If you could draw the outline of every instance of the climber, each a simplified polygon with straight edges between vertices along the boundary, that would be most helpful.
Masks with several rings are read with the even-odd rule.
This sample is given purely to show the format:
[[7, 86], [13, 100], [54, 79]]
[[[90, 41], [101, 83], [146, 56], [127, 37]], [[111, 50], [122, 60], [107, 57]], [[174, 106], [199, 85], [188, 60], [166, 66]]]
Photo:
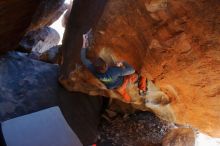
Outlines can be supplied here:
[[114, 66], [108, 66], [108, 64], [101, 58], [100, 57], [96, 59], [93, 63], [85, 57], [88, 50], [89, 45], [88, 38], [88, 33], [83, 35], [83, 45], [81, 51], [81, 60], [86, 67], [102, 82], [105, 84], [108, 89], [116, 89], [123, 97], [126, 102], [130, 102], [131, 100], [131, 98], [126, 91], [127, 84], [136, 82], [138, 78], [138, 76], [135, 72], [134, 68], [127, 63], [125, 62], [119, 62]]

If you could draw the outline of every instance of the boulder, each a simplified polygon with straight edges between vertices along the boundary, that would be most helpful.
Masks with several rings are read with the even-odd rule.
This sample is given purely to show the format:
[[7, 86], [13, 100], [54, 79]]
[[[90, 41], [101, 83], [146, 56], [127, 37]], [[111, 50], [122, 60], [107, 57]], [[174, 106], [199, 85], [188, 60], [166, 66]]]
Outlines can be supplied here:
[[34, 52], [28, 53], [27, 56], [33, 59], [38, 60], [49, 63], [56, 64], [61, 64], [62, 58], [60, 51], [60, 47], [62, 46], [58, 45], [57, 45], [42, 53]]
[[68, 7], [64, 2], [66, 0], [44, 0], [39, 4], [38, 8], [33, 17], [30, 25], [27, 30], [27, 32], [39, 29], [46, 26], [49, 26], [59, 18], [65, 11]]
[[20, 48], [17, 50], [28, 52], [42, 53], [48, 50], [52, 47], [56, 46], [59, 42], [60, 38], [59, 34], [55, 29], [48, 27], [44, 27], [37, 30], [28, 32], [22, 39], [20, 43], [19, 42]]
[[57, 95], [59, 87], [57, 83], [56, 78], [58, 75], [58, 67], [54, 65], [49, 65], [38, 61], [32, 60], [22, 54], [19, 54], [15, 52], [10, 52], [5, 56], [1, 56], [0, 63], [0, 120], [2, 121], [26, 114], [59, 104], [58, 103], [58, 97]]
[[[0, 122], [17, 117], [35, 112], [54, 106], [59, 106], [66, 120], [70, 126], [80, 139], [83, 145], [88, 145], [96, 142], [98, 129], [97, 128], [99, 123], [100, 113], [102, 106], [102, 97], [91, 97], [85, 94], [79, 93], [74, 93], [66, 91], [59, 83], [57, 79], [58, 75], [59, 67], [56, 65], [50, 64], [28, 58], [26, 54], [14, 52], [9, 52], [8, 54], [0, 57]], [[0, 133], [0, 144], [1, 142], [1, 131]]]
[[67, 8], [68, 7], [64, 4], [64, 0], [21, 0], [23, 1], [15, 0], [8, 0], [6, 1], [2, 1], [0, 4], [0, 10], [1, 8], [0, 16], [1, 14], [0, 21], [0, 28], [1, 26], [0, 35], [0, 53], [4, 53], [8, 51], [9, 50], [13, 50], [17, 48], [21, 39], [25, 34], [26, 32], [30, 32], [31, 31], [36, 30], [45, 26], [49, 26], [51, 24], [60, 17], [60, 16]]
[[72, 2], [73, 4], [72, 0], [67, 6], [67, 11], [66, 11], [62, 20], [62, 26], [65, 27], [66, 27], [66, 26], [68, 22], [69, 17], [72, 9]]
[[37, 59], [41, 60], [41, 61], [55, 64], [59, 64], [61, 63], [61, 59], [60, 48], [62, 46], [58, 45], [56, 46], [55, 46], [51, 48], [43, 53], [39, 54]]
[[[84, 67], [82, 65], [80, 59], [80, 51], [82, 44], [82, 34], [88, 31], [90, 27], [94, 27], [94, 43], [88, 56], [91, 60], [99, 56], [109, 63], [113, 63], [121, 60], [126, 61], [134, 67], [141, 75], [146, 77], [150, 80], [154, 80], [156, 84], [148, 84], [152, 85], [151, 96], [142, 100], [137, 96], [137, 88], [131, 85], [128, 89], [133, 98], [132, 103], [139, 108], [152, 111], [162, 118], [176, 123], [189, 125], [203, 132], [215, 137], [220, 137], [220, 113], [219, 115], [220, 107], [220, 82], [219, 78], [220, 70], [220, 53], [219, 48], [220, 40], [219, 36], [220, 32], [220, 25], [217, 25], [220, 18], [218, 14], [220, 11], [219, 6], [219, 1], [213, 0], [212, 2], [200, 0], [196, 1], [172, 0], [119, 0], [112, 0], [103, 5], [97, 1], [92, 2], [75, 0], [66, 30], [62, 48], [63, 58], [63, 62], [61, 70], [60, 82], [65, 88], [71, 91], [78, 91], [92, 95], [101, 95], [122, 100], [122, 97], [115, 91], [109, 90]], [[101, 9], [105, 9], [100, 18]], [[94, 23], [88, 21], [92, 19]], [[93, 19], [97, 17], [101, 19]]]
[[163, 139], [162, 146], [195, 146], [195, 142], [196, 136], [194, 131], [192, 130], [194, 129], [188, 128], [176, 128], [178, 129], [173, 129], [169, 132], [167, 133]]
[[0, 12], [0, 29], [1, 27], [0, 34], [0, 44], [1, 48], [0, 49], [0, 53], [6, 52], [9, 50], [15, 49], [18, 45], [20, 40], [25, 33], [25, 32], [27, 28], [30, 24], [32, 19], [32, 17], [36, 11], [38, 6], [43, 0], [21, 0], [23, 1], [17, 0], [8, 0], [6, 1], [1, 1], [0, 6], [1, 11]]

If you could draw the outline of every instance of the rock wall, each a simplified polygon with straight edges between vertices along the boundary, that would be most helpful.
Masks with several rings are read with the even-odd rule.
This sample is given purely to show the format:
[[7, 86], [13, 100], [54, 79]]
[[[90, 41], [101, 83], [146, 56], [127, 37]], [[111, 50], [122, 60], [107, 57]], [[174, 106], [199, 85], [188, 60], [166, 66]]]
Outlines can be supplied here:
[[64, 3], [65, 0], [42, 0], [42, 1], [39, 5], [39, 6], [32, 19], [32, 21], [27, 31], [30, 31], [39, 29], [43, 27], [48, 26], [50, 25], [60, 17], [64, 12], [67, 8], [67, 4], [66, 6]]
[[220, 38], [218, 37], [220, 33], [220, 24], [219, 26], [220, 17], [217, 15], [220, 11], [219, 6], [219, 1], [213, 0], [208, 2], [202, 1], [191, 2], [193, 1], [155, 0], [147, 1], [141, 0], [136, 1], [113, 1], [109, 2], [101, 20], [96, 28], [94, 49], [99, 56], [106, 55], [103, 51], [109, 51], [115, 60], [126, 60], [144, 75], [155, 80], [158, 87], [162, 88], [173, 99], [171, 104], [177, 123], [189, 124], [216, 136], [220, 136], [219, 129], [220, 113], [219, 115], [220, 108], [217, 103], [220, 103], [220, 82], [219, 77], [220, 69], [220, 51], [219, 46]]
[[[100, 56], [110, 63], [115, 61], [124, 60], [131, 64], [141, 74], [151, 80], [154, 80], [156, 85], [165, 95], [161, 95], [160, 99], [167, 98], [169, 102], [166, 106], [159, 104], [151, 104], [146, 107], [165, 119], [181, 124], [189, 125], [213, 136], [220, 137], [220, 105], [220, 82], [219, 78], [220, 70], [220, 47], [219, 49], [220, 40], [219, 36], [220, 32], [220, 14], [219, 0], [213, 0], [208, 1], [200, 0], [195, 1], [187, 0], [112, 0], [107, 2], [103, 15], [94, 29], [94, 43], [89, 55], [91, 59]], [[79, 14], [79, 8], [87, 8], [89, 1], [81, 1], [81, 3], [73, 3], [73, 10], [70, 15], [70, 20], [68, 24], [63, 46], [63, 54], [64, 58], [60, 80], [63, 85], [69, 90], [74, 91], [80, 91], [92, 95], [102, 95], [120, 99], [121, 97], [116, 92], [109, 90], [85, 69], [80, 66], [80, 60], [79, 56], [82, 39], [81, 35], [94, 25], [88, 25], [89, 17], [84, 17], [85, 11], [81, 10], [84, 14]], [[92, 11], [87, 11], [91, 16]]]
[[176, 128], [178, 129], [173, 129], [166, 134], [166, 136], [164, 136], [162, 146], [195, 146], [195, 142], [196, 138], [195, 132], [190, 128]]
[[21, 0], [23, 1], [17, 0], [2, 0], [0, 3], [0, 37], [0, 53], [7, 52], [8, 50], [12, 50], [16, 48], [18, 46], [19, 42], [24, 35], [27, 31], [35, 30], [42, 27], [50, 25], [54, 21], [59, 18], [59, 17], [67, 8], [68, 7], [64, 5], [64, 0], [55, 0], [57, 1], [51, 0]]
[[42, 0], [21, 0], [23, 1], [17, 0], [4, 0], [0, 2], [0, 29], [0, 44], [1, 48], [0, 49], [0, 53], [5, 52], [8, 50], [11, 50], [15, 48], [18, 44], [21, 38], [24, 34], [26, 29], [29, 25], [31, 21], [32, 17], [32, 16], [36, 10], [39, 4]]
[[50, 27], [43, 27], [39, 29], [36, 29], [38, 30], [28, 32], [21, 40], [19, 44], [19, 49], [20, 51], [33, 52], [39, 53], [39, 54], [44, 52], [50, 49], [50, 48], [55, 46], [58, 45], [60, 38], [59, 33], [54, 29]]
[[[88, 145], [97, 141], [98, 126], [100, 121], [100, 114], [103, 106], [103, 102], [102, 97], [92, 97], [88, 95], [77, 92], [69, 92], [62, 87], [57, 80], [59, 73], [59, 66], [47, 63], [42, 62], [37, 60], [31, 59], [26, 54], [14, 52], [10, 52], [0, 57], [0, 122], [35, 112], [51, 107], [55, 106], [59, 106], [66, 120], [75, 133], [76, 133], [83, 145]], [[0, 145], [2, 141], [2, 130], [0, 130]]]

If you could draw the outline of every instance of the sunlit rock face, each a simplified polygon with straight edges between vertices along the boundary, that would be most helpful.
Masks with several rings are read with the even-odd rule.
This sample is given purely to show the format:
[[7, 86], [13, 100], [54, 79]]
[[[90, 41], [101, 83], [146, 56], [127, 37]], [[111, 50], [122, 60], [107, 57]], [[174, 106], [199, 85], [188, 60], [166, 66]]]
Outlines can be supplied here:
[[[132, 99], [133, 104], [145, 110], [151, 110], [157, 114], [161, 118], [181, 124], [186, 124], [198, 129], [212, 136], [220, 137], [220, 82], [219, 78], [220, 70], [220, 24], [220, 9], [218, 0], [205, 1], [201, 0], [194, 1], [178, 0], [112, 0], [107, 2], [103, 14], [94, 29], [94, 43], [88, 56], [92, 59], [98, 56], [100, 56], [110, 63], [122, 60], [126, 61], [132, 65], [141, 74], [151, 80], [153, 79], [160, 95], [147, 97], [142, 102], [138, 96], [136, 90], [133, 90], [128, 87], [129, 92], [133, 92]], [[82, 39], [81, 35], [89, 29], [84, 26], [88, 23], [81, 21], [77, 21], [79, 25], [72, 25], [75, 15], [71, 14], [64, 41], [63, 50], [64, 57], [60, 81], [68, 90], [75, 91], [80, 91], [92, 95], [102, 95], [123, 100], [117, 92], [106, 89], [104, 85], [100, 82], [86, 69], [80, 65], [80, 50]], [[80, 26], [78, 32], [75, 26]], [[159, 101], [154, 103], [154, 98]]]
[[42, 53], [50, 49], [50, 48], [55, 46], [59, 43], [60, 37], [57, 31], [54, 29], [50, 27], [43, 27], [35, 31], [31, 31], [26, 34], [22, 39], [19, 44], [21, 48], [21, 50], [28, 51], [26, 52], [31, 52]]
[[162, 146], [195, 146], [195, 142], [196, 136], [194, 131], [190, 128], [176, 128], [178, 129], [173, 129], [169, 132], [166, 135], [163, 139], [163, 141]]

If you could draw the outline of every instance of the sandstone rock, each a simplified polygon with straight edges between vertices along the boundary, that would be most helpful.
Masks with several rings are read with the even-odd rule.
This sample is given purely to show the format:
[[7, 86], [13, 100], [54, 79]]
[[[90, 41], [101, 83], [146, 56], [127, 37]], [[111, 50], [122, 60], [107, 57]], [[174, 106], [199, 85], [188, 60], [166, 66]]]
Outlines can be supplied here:
[[158, 11], [162, 9], [166, 9], [167, 8], [168, 0], [152, 0], [150, 1], [146, 1], [145, 4], [146, 9], [150, 12], [154, 12]]
[[32, 17], [34, 14], [39, 4], [42, 0], [21, 0], [23, 1], [17, 0], [5, 0], [0, 2], [0, 10], [1, 8], [0, 15], [0, 40], [0, 44], [1, 48], [0, 49], [0, 53], [6, 52], [6, 51], [14, 49], [18, 46], [20, 40], [25, 33], [27, 27], [30, 25]]
[[195, 132], [190, 128], [179, 128], [177, 129], [173, 129], [169, 132], [167, 133], [163, 139], [162, 146], [195, 146], [195, 137], [196, 139]]
[[5, 1], [0, 2], [0, 10], [1, 8], [0, 16], [1, 14], [0, 21], [0, 28], [1, 26], [0, 34], [0, 53], [6, 52], [10, 50], [16, 49], [19, 43], [19, 42], [26, 32], [27, 32], [41, 28], [45, 26], [49, 26], [51, 24], [68, 8], [65, 4], [64, 6], [64, 0], [23, 0], [22, 2], [18, 0], [9, 0]]
[[60, 37], [57, 31], [52, 28], [48, 27], [44, 27], [34, 31], [28, 32], [22, 39], [20, 43], [21, 48], [19, 49], [21, 50], [25, 50], [27, 52], [33, 52], [42, 53], [50, 49], [50, 48], [55, 46], [59, 43]]
[[66, 26], [68, 22], [69, 17], [72, 9], [72, 2], [73, 4], [72, 0], [68, 6], [67, 4], [67, 11], [66, 11], [62, 20], [62, 26], [65, 27], [66, 27]]
[[[88, 56], [92, 59], [98, 56], [102, 57], [109, 63], [113, 63], [114, 61], [125, 60], [144, 76], [151, 80], [155, 80], [155, 86], [159, 89], [156, 91], [158, 96], [154, 96], [145, 103], [142, 99], [139, 100], [138, 96], [134, 96], [133, 104], [146, 110], [151, 110], [157, 114], [161, 118], [181, 124], [188, 124], [212, 136], [220, 137], [220, 113], [219, 115], [220, 107], [220, 82], [219, 78], [220, 70], [220, 53], [219, 48], [220, 40], [219, 36], [220, 32], [220, 28], [218, 22], [220, 18], [218, 14], [220, 12], [218, 0], [214, 0], [210, 2], [201, 0], [196, 1], [172, 0], [167, 1], [155, 0], [119, 0], [112, 0], [107, 2], [103, 15], [94, 29], [94, 44]], [[76, 1], [78, 5], [73, 5], [73, 10], [70, 15], [70, 20], [68, 23], [62, 49], [64, 55], [60, 81], [69, 91], [78, 91], [93, 95], [102, 95], [113, 98], [122, 99], [119, 94], [111, 90], [106, 89], [104, 85], [100, 82], [86, 69], [80, 65], [80, 51], [82, 39], [82, 33], [86, 33], [93, 24], [86, 22], [91, 19], [90, 15], [100, 14], [100, 9], [95, 10], [88, 4]], [[130, 92], [135, 91], [133, 95], [137, 94], [136, 90], [130, 90], [137, 87], [131, 85], [128, 89]], [[95, 7], [102, 6], [99, 2]], [[89, 16], [85, 19], [86, 14]]]
[[46, 62], [56, 64], [60, 64], [61, 62], [61, 61], [60, 47], [62, 46], [59, 45], [57, 46], [55, 46], [44, 52], [45, 53], [40, 54], [39, 59], [40, 60]]
[[0, 121], [2, 121], [19, 116], [42, 109], [53, 106], [58, 104], [57, 89], [59, 89], [59, 85], [57, 83], [56, 78], [58, 75], [58, 66], [48, 64], [34, 60], [30, 59], [23, 54], [14, 52], [11, 52], [4, 56], [1, 56], [0, 63]]
[[64, 3], [65, 0], [42, 0], [42, 2], [40, 3], [38, 8], [34, 15], [31, 23], [27, 31], [29, 32], [30, 31], [36, 30], [46, 26], [48, 26], [50, 25], [60, 17], [64, 12], [67, 8], [67, 4], [66, 6]]
[[38, 60], [49, 63], [56, 64], [61, 64], [62, 58], [60, 51], [60, 47], [62, 46], [58, 45], [57, 45], [42, 53], [34, 52], [29, 53], [27, 56], [33, 59]]
[[58, 76], [59, 67], [58, 66], [31, 59], [24, 54], [15, 52], [11, 52], [6, 55], [0, 57], [0, 122], [13, 118], [34, 112], [47, 108], [54, 106], [59, 106], [65, 118], [70, 126], [78, 136], [83, 144], [86, 145], [96, 142], [98, 129], [97, 128], [99, 123], [100, 113], [102, 106], [102, 97], [91, 97], [85, 94], [79, 93], [72, 93], [67, 91], [61, 87], [57, 80]]

